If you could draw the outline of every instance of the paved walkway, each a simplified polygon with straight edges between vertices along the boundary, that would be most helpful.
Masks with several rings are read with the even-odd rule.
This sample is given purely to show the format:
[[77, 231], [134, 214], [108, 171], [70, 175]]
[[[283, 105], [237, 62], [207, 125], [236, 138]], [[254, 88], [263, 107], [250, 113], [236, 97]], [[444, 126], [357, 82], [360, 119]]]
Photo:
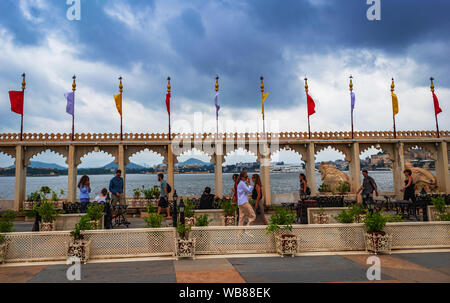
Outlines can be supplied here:
[[[165, 283], [169, 282], [194, 283], [214, 283], [221, 282], [225, 283], [266, 282], [273, 283], [284, 282], [368, 282], [366, 275], [367, 268], [371, 265], [366, 264], [368, 254], [353, 254], [302, 256], [281, 258], [276, 256], [266, 257], [200, 257], [194, 260], [186, 259], [177, 261], [169, 259], [164, 260], [142, 261], [93, 262], [81, 266], [81, 282], [148, 282]], [[381, 261], [381, 282], [441, 282], [450, 283], [450, 251], [440, 252], [410, 253], [400, 253], [379, 256]], [[21, 265], [8, 264], [0, 266], [0, 282], [43, 282], [50, 283], [69, 282], [66, 278], [67, 265], [60, 264], [52, 265]]]

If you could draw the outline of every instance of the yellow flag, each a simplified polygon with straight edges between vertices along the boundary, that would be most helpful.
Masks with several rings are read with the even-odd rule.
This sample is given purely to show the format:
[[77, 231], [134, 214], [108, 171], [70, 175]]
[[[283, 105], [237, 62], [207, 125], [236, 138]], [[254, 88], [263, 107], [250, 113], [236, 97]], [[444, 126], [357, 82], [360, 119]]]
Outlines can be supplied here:
[[116, 107], [121, 117], [122, 115], [122, 94], [116, 94], [118, 95], [114, 95], [114, 99], [116, 104]]
[[263, 94], [262, 97], [262, 114], [264, 118], [264, 105], [265, 101], [269, 94], [269, 92], [267, 92]]
[[393, 115], [394, 117], [397, 113], [398, 115], [399, 110], [398, 99], [395, 93], [392, 92], [392, 103], [393, 111]]

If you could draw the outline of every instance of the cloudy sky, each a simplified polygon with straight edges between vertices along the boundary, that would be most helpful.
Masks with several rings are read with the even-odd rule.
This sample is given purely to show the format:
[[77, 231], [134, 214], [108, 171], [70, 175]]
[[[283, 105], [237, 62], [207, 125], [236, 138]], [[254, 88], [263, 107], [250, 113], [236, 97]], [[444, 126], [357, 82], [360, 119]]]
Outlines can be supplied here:
[[[119, 132], [119, 116], [114, 106], [112, 95], [118, 92], [118, 75], [124, 78], [124, 132], [167, 132], [167, 116], [164, 101], [167, 75], [172, 77], [172, 118], [174, 131], [215, 131], [214, 76], [220, 75], [220, 130], [243, 132], [261, 129], [259, 78], [263, 74], [266, 89], [270, 94], [266, 102], [267, 128], [273, 131], [307, 131], [307, 123], [303, 77], [307, 75], [311, 94], [316, 99], [316, 114], [311, 117], [311, 131], [346, 131], [350, 129], [350, 102], [347, 79], [353, 74], [356, 98], [355, 130], [392, 130], [392, 114], [390, 91], [391, 77], [395, 78], [400, 111], [397, 117], [397, 130], [435, 130], [434, 115], [428, 77], [433, 76], [443, 112], [439, 117], [441, 129], [449, 129], [450, 67], [450, 24], [448, 0], [381, 0], [381, 21], [369, 21], [365, 15], [369, 7], [364, 0], [344, 0], [336, 1], [314, 0], [185, 1], [179, 0], [81, 0], [81, 20], [68, 21], [66, 14], [70, 6], [59, 0], [1, 0], [0, 5], [0, 106], [0, 132], [18, 132], [21, 117], [9, 111], [8, 91], [20, 89], [21, 73], [27, 72], [24, 132], [71, 132], [71, 118], [65, 111], [64, 92], [70, 91], [72, 75], [77, 74], [76, 111], [76, 132]], [[101, 166], [112, 159], [100, 154], [85, 158], [82, 166]], [[131, 159], [137, 163], [152, 165], [162, 159], [149, 153], [143, 153]], [[63, 164], [65, 160], [50, 153], [32, 159]], [[317, 160], [325, 160], [342, 156], [330, 151], [318, 154]], [[299, 157], [290, 153], [281, 153], [280, 160], [297, 163]], [[228, 163], [254, 158], [243, 155], [228, 158]], [[11, 159], [1, 154], [0, 166], [12, 165]]]

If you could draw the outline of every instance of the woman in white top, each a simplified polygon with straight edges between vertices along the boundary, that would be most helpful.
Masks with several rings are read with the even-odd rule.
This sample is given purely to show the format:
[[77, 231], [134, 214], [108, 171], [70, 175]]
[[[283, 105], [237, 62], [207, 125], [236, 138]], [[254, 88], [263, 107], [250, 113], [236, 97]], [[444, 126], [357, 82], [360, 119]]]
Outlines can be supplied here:
[[250, 184], [250, 180], [248, 176], [247, 172], [243, 171], [240, 175], [240, 181], [237, 187], [237, 197], [239, 209], [239, 226], [243, 226], [245, 218], [247, 216], [248, 220], [247, 226], [251, 225], [255, 221], [256, 217], [255, 213], [252, 207], [248, 201], [248, 195], [252, 192], [253, 188]]
[[97, 202], [106, 202], [106, 199], [108, 192], [106, 188], [103, 188], [100, 195], [96, 196], [94, 200]]

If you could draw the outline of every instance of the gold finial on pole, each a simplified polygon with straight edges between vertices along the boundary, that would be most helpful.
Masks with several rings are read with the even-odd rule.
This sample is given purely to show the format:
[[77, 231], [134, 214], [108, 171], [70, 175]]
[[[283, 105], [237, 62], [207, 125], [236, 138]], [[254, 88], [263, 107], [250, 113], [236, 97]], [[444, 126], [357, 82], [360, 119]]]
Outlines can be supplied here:
[[122, 79], [121, 75], [118, 79], [120, 80], [119, 87], [119, 91], [122, 95], [123, 91]]
[[166, 79], [168, 80], [167, 91], [169, 94], [171, 91], [171, 86], [170, 82], [171, 78], [169, 77]]
[[433, 81], [435, 79], [432, 77], [430, 77], [431, 84], [430, 87], [431, 90], [434, 94], [435, 89]]
[[391, 88], [391, 92], [394, 92], [395, 89], [394, 78], [392, 78]]
[[22, 90], [25, 90], [26, 86], [26, 75], [24, 72], [22, 75], [23, 79], [22, 84]]
[[215, 91], [217, 92], [219, 89], [219, 84], [218, 79], [219, 81], [219, 76], [216, 76]]
[[75, 75], [72, 77], [73, 81], [72, 85], [72, 89], [75, 93], [76, 89], [76, 76]]
[[306, 75], [304, 79], [305, 83], [305, 90], [307, 94], [308, 92], [308, 84], [307, 82], [308, 78], [307, 80]]
[[353, 91], [353, 84], [352, 80], [353, 78], [351, 74], [350, 79], [350, 84], [349, 85], [350, 91]]
[[260, 85], [261, 89], [261, 93], [264, 93], [264, 87], [263, 78], [264, 80], [263, 76], [260, 77], [261, 83], [261, 87]]

